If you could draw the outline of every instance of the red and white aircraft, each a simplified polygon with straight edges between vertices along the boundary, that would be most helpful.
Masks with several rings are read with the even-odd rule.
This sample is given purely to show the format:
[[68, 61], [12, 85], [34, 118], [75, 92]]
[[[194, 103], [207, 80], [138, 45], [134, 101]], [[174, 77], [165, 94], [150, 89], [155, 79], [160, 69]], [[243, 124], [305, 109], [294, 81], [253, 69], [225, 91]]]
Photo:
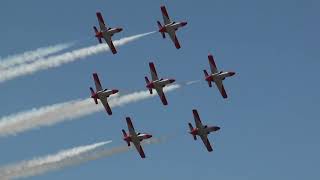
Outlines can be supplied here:
[[135, 129], [134, 128], [131, 120], [130, 117], [126, 117], [127, 127], [128, 125], [129, 136], [124, 129], [122, 129], [123, 135], [123, 140], [127, 142], [128, 146], [132, 145], [129, 143], [132, 142], [139, 153], [142, 159], [146, 157], [144, 152], [142, 148], [140, 143], [145, 139], [148, 139], [152, 137], [152, 135], [143, 133], [136, 133]]
[[197, 140], [197, 134], [201, 138], [208, 151], [210, 152], [213, 150], [207, 137], [210, 132], [214, 132], [220, 130], [220, 127], [216, 126], [212, 126], [208, 127], [207, 125], [203, 125], [201, 121], [198, 113], [197, 110], [194, 109], [193, 112], [193, 114], [195, 122], [196, 128], [193, 128], [192, 124], [190, 123], [188, 123], [190, 131], [188, 132], [193, 136], [194, 140]]
[[151, 83], [148, 78], [149, 77], [145, 77], [145, 80], [147, 84], [146, 86], [149, 90], [151, 95], [152, 93], [153, 95], [153, 91], [151, 90], [155, 89], [157, 92], [163, 104], [163, 105], [167, 105], [168, 103], [166, 99], [165, 95], [163, 91], [163, 88], [167, 85], [172, 83], [175, 82], [175, 79], [162, 79], [164, 78], [159, 79], [154, 65], [151, 61], [149, 64], [149, 66], [152, 79]]
[[97, 12], [96, 14], [97, 16], [100, 28], [100, 30], [99, 32], [96, 26], [93, 27], [95, 32], [95, 37], [98, 39], [99, 43], [102, 43], [102, 37], [105, 40], [111, 50], [113, 54], [116, 54], [117, 52], [115, 47], [112, 41], [112, 39], [111, 37], [116, 33], [118, 33], [122, 31], [124, 29], [120, 28], [107, 28], [107, 26], [106, 26], [102, 16], [100, 12]]
[[227, 94], [223, 85], [223, 79], [224, 81], [226, 77], [230, 77], [236, 74], [234, 73], [236, 72], [225, 72], [221, 71], [219, 72], [214, 61], [214, 59], [212, 55], [210, 54], [209, 53], [208, 58], [211, 71], [211, 72], [210, 76], [205, 69], [204, 71], [205, 77], [205, 79], [210, 87], [212, 87], [212, 83], [210, 82], [214, 82], [219, 90], [223, 98], [227, 98]]
[[171, 21], [168, 14], [166, 9], [165, 6], [161, 6], [161, 10], [164, 22], [164, 23], [163, 27], [159, 21], [157, 21], [159, 29], [159, 31], [162, 35], [163, 38], [166, 38], [165, 33], [168, 33], [171, 39], [174, 43], [176, 48], [179, 49], [181, 47], [176, 35], [175, 30], [176, 32], [179, 28], [184, 26], [187, 25], [187, 22], [171, 22]]
[[103, 90], [99, 79], [97, 73], [93, 73], [93, 78], [95, 83], [96, 91], [96, 92], [94, 91], [92, 87], [90, 87], [91, 95], [91, 99], [92, 97], [97, 105], [98, 103], [98, 99], [100, 99], [101, 103], [102, 103], [106, 110], [109, 115], [112, 115], [112, 112], [107, 100], [109, 96], [115, 94], [119, 92], [117, 89], [109, 90], [107, 89]]

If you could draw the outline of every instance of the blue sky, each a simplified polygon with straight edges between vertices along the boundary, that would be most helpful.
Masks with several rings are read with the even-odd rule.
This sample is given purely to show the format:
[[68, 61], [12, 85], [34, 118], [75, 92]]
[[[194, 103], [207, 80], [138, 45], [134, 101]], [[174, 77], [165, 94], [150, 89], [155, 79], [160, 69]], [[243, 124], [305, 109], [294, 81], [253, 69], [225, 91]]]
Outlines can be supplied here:
[[[63, 42], [78, 41], [77, 47], [84, 47], [98, 43], [93, 37], [92, 26], [97, 24], [95, 12], [101, 11], [107, 24], [113, 27], [123, 27], [124, 31], [116, 35], [114, 39], [151, 31], [157, 29], [156, 21], [161, 20], [160, 5], [165, 4], [172, 20], [188, 20], [188, 25], [177, 32], [182, 48], [178, 51], [168, 39], [162, 41], [161, 34], [154, 34], [119, 48], [119, 54], [103, 53], [77, 62], [2, 83], [0, 92], [1, 116], [28, 109], [90, 96], [88, 87], [92, 85], [91, 72], [98, 72], [105, 87], [117, 88], [125, 92], [145, 89], [144, 76], [148, 74], [148, 61], [153, 60], [157, 67], [159, 75], [165, 77], [173, 77], [179, 82], [203, 79], [202, 69], [208, 68], [207, 56], [210, 51], [215, 57], [218, 67], [224, 70], [232, 70], [238, 73], [224, 82], [230, 99], [223, 100], [216, 88], [209, 89], [205, 81], [167, 94], [169, 107], [162, 106], [158, 98], [154, 98], [115, 109], [113, 117], [107, 117], [105, 113], [98, 113], [73, 121], [24, 133], [17, 136], [0, 139], [0, 166], [10, 163], [56, 152], [60, 150], [111, 139], [113, 143], [106, 146], [125, 145], [121, 138], [121, 129], [126, 127], [124, 120], [125, 116], [131, 116], [137, 130], [151, 133], [157, 137], [169, 135], [173, 137], [166, 142], [144, 147], [148, 158], [142, 161], [135, 151], [121, 154], [69, 168], [25, 179], [39, 180], [74, 179], [123, 179], [132, 178], [161, 180], [166, 179], [218, 179], [223, 180], [236, 179], [240, 180], [255, 179], [267, 180], [272, 179], [319, 179], [320, 156], [319, 129], [320, 86], [318, 78], [320, 53], [319, 48], [320, 35], [319, 12], [320, 2], [315, 0], [271, 0], [267, 1], [243, 0], [187, 1], [142, 1], [60, 0], [50, 1], [30, 0], [24, 1], [10, 0], [2, 0], [0, 4], [0, 53], [1, 57]], [[210, 139], [214, 146], [214, 152], [208, 154], [200, 141], [195, 142], [187, 132], [187, 122], [192, 121], [192, 108], [198, 109], [203, 122], [212, 125], [219, 125], [222, 129], [216, 134], [210, 135]]]

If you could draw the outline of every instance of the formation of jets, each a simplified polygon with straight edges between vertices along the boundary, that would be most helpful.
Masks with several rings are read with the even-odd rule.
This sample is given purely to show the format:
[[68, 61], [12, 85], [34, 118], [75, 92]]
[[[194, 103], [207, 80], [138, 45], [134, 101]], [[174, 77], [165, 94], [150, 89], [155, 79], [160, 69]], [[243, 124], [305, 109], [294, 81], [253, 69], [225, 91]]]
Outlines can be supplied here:
[[[152, 95], [154, 90], [157, 92], [163, 105], [167, 107], [168, 102], [163, 90], [163, 88], [175, 82], [175, 79], [169, 78], [164, 79], [158, 77], [157, 71], [153, 62], [148, 63], [151, 76], [151, 81], [146, 75], [145, 77], [146, 87]], [[224, 79], [235, 75], [235, 72], [229, 72], [219, 71], [215, 63], [213, 56], [209, 53], [208, 58], [211, 72], [210, 74], [204, 69], [205, 80], [211, 88], [214, 82], [223, 98], [228, 98], [227, 94], [223, 84]], [[199, 135], [208, 152], [214, 151], [207, 136], [212, 132], [220, 131], [220, 127], [214, 126], [203, 125], [200, 119], [200, 117], [196, 109], [192, 110], [195, 123], [195, 128], [190, 122], [188, 125], [190, 130], [189, 132], [193, 137], [195, 141]], [[163, 38], [165, 38], [167, 33], [177, 49], [181, 48], [180, 44], [176, 35], [176, 31], [181, 27], [187, 26], [187, 22], [179, 22], [171, 21], [165, 6], [160, 7], [164, 22], [163, 26], [158, 20], [157, 22], [160, 32]], [[128, 133], [122, 128], [123, 139], [129, 147], [132, 143], [142, 158], [146, 157], [141, 144], [143, 140], [151, 138], [152, 135], [144, 133], [137, 133], [134, 128], [130, 117], [126, 117], [126, 121], [128, 128]], [[118, 89], [103, 89], [98, 76], [97, 73], [93, 73], [93, 78], [96, 89], [96, 91], [90, 86], [91, 98], [93, 98], [95, 103], [98, 104], [98, 99], [100, 100], [108, 115], [112, 115], [112, 111], [107, 100], [110, 96], [118, 93]], [[100, 12], [97, 12], [96, 15], [98, 19], [100, 30], [98, 30], [94, 25], [95, 37], [98, 38], [99, 43], [102, 43], [103, 38], [106, 42], [114, 55], [117, 51], [112, 40], [113, 35], [122, 31], [122, 28], [107, 28], [103, 18]]]

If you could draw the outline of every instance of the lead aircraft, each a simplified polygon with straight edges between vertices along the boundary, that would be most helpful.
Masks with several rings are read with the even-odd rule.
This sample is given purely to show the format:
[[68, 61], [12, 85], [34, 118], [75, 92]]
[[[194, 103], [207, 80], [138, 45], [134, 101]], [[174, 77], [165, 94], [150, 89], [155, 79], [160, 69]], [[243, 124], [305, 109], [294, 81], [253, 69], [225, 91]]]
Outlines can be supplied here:
[[190, 131], [188, 132], [193, 136], [194, 140], [197, 140], [197, 135], [200, 136], [201, 139], [209, 152], [213, 151], [212, 147], [208, 139], [208, 134], [211, 134], [209, 133], [214, 132], [220, 130], [220, 127], [216, 126], [211, 126], [203, 125], [201, 121], [198, 113], [197, 110], [194, 109], [193, 112], [193, 114], [195, 122], [196, 127], [194, 129], [191, 123], [188, 123]]
[[147, 84], [146, 86], [149, 90], [150, 94], [153, 94], [153, 90], [154, 88], [157, 92], [163, 104], [164, 105], [168, 105], [168, 103], [164, 93], [163, 90], [164, 87], [176, 81], [174, 80], [176, 79], [162, 79], [164, 78], [159, 79], [153, 62], [150, 62], [149, 65], [152, 81], [150, 82], [148, 78], [149, 77], [145, 77], [146, 84]]
[[110, 90], [106, 89], [103, 90], [103, 89], [98, 76], [97, 73], [93, 73], [93, 77], [96, 89], [96, 91], [95, 92], [91, 86], [90, 88], [91, 94], [91, 98], [93, 98], [96, 104], [98, 104], [98, 100], [99, 98], [104, 107], [106, 111], [109, 115], [112, 115], [112, 111], [109, 105], [108, 101], [108, 97], [119, 92], [117, 89]]
[[135, 129], [134, 128], [131, 120], [130, 117], [126, 117], [126, 120], [128, 128], [129, 133], [128, 135], [124, 129], [122, 129], [123, 137], [124, 135], [123, 140], [126, 141], [128, 146], [131, 146], [131, 141], [139, 153], [142, 159], [146, 157], [141, 145], [141, 143], [144, 139], [148, 139], [152, 137], [152, 135], [143, 133], [136, 133]]
[[236, 74], [234, 73], [236, 72], [225, 72], [221, 71], [219, 72], [214, 61], [214, 59], [212, 55], [210, 54], [209, 53], [208, 58], [211, 71], [211, 72], [210, 76], [206, 70], [204, 70], [205, 77], [205, 81], [206, 80], [210, 88], [211, 86], [212, 88], [212, 82], [214, 82], [215, 83], [223, 98], [227, 98], [228, 97], [224, 87], [223, 84], [223, 80], [225, 80], [225, 78], [230, 77]]
[[117, 51], [113, 43], [112, 38], [113, 35], [122, 31], [124, 29], [120, 28], [113, 28], [107, 27], [102, 16], [100, 12], [97, 12], [96, 14], [97, 16], [100, 28], [100, 30], [99, 32], [96, 26], [93, 27], [95, 32], [95, 37], [98, 39], [99, 43], [102, 43], [102, 37], [105, 40], [111, 50], [114, 55], [115, 53], [116, 55]]
[[164, 25], [163, 25], [158, 21], [157, 21], [159, 29], [159, 31], [162, 35], [163, 38], [166, 38], [165, 34], [166, 32], [174, 43], [176, 48], [178, 49], [182, 48], [181, 47], [175, 32], [181, 27], [187, 25], [187, 22], [171, 22], [170, 18], [165, 7], [166, 6], [161, 6], [161, 10], [164, 22]]

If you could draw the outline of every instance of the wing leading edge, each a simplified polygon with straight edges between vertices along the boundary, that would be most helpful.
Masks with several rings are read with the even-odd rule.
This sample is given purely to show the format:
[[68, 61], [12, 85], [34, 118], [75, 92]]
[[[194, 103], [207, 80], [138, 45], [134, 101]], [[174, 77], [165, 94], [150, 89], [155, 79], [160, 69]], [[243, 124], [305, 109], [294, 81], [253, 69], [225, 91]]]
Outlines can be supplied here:
[[156, 89], [157, 92], [163, 104], [164, 105], [168, 105], [168, 103], [165, 95], [162, 88], [158, 88], [160, 89]]
[[105, 30], [108, 28], [106, 26], [103, 18], [101, 12], [98, 12], [96, 13], [100, 28], [103, 32]]
[[106, 37], [105, 35], [104, 38], [109, 47], [113, 54], [116, 54], [117, 52], [117, 51], [110, 36]]
[[176, 35], [176, 34], [174, 30], [173, 31], [169, 31], [168, 33], [170, 38], [173, 42], [174, 43], [176, 48], [179, 49], [181, 48], [180, 44]]
[[161, 6], [161, 10], [164, 22], [165, 25], [168, 24], [172, 23], [171, 22], [170, 18], [169, 17], [168, 13], [165, 7], [166, 6]]
[[102, 89], [102, 85], [101, 84], [97, 73], [93, 73], [93, 77], [96, 88], [97, 91], [101, 91]]
[[153, 62], [150, 62], [149, 64], [150, 72], [152, 79], [152, 81], [155, 81], [159, 79], [157, 73], [155, 66]]
[[112, 111], [110, 107], [108, 102], [107, 97], [103, 96], [99, 97], [99, 98], [104, 107], [106, 111], [109, 115], [112, 115]]
[[139, 153], [141, 157], [141, 158], [145, 158], [146, 157], [143, 149], [140, 143], [135, 144], [134, 142], [135, 149], [136, 148]]
[[223, 84], [222, 80], [216, 80], [215, 83], [217, 87], [223, 98], [227, 98], [228, 97], [224, 87]]
[[209, 152], [213, 151], [213, 149], [208, 139], [207, 135], [202, 135], [204, 136], [200, 136], [204, 144]]
[[193, 114], [195, 122], [197, 128], [202, 128], [202, 123], [199, 115], [196, 109], [194, 109], [193, 112]]

